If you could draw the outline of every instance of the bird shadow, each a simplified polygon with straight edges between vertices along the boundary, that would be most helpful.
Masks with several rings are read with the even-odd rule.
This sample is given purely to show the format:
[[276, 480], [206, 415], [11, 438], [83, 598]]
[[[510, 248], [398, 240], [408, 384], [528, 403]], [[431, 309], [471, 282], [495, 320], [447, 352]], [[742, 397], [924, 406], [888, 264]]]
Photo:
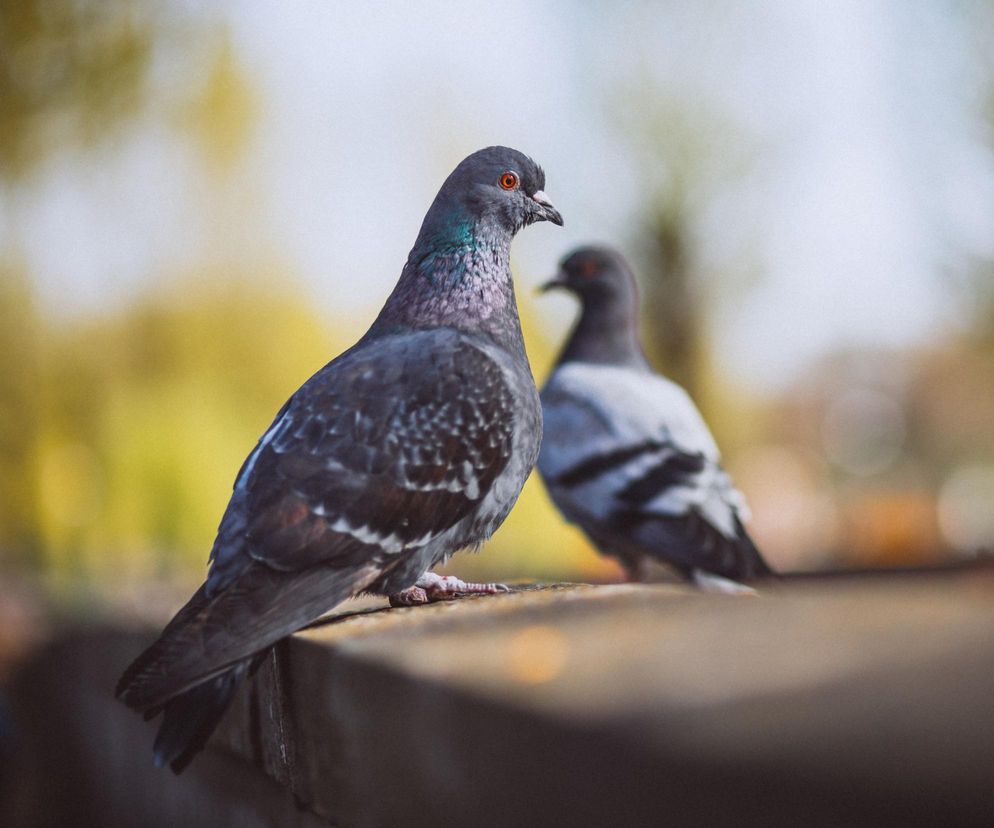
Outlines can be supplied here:
[[364, 616], [372, 616], [387, 613], [397, 608], [389, 606], [384, 606], [347, 611], [332, 615], [322, 617], [302, 628], [302, 630], [312, 630], [331, 626], [343, 622], [352, 618]]

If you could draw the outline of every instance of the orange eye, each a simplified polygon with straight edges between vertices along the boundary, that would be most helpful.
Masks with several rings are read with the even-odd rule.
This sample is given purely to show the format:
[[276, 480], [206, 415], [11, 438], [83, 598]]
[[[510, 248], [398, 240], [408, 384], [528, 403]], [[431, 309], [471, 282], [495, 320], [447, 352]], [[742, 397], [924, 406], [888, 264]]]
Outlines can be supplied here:
[[518, 184], [518, 176], [514, 173], [510, 171], [506, 171], [500, 176], [499, 183], [502, 188], [506, 190], [513, 190]]

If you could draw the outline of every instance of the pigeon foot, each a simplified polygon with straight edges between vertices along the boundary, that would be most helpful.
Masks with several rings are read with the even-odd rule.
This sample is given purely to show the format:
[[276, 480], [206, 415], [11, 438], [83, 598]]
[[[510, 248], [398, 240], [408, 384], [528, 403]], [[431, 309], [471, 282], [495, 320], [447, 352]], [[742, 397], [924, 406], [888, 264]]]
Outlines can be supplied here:
[[497, 583], [469, 583], [453, 576], [442, 576], [427, 571], [413, 586], [391, 595], [389, 600], [393, 607], [408, 606], [450, 600], [469, 595], [493, 594], [510, 591], [506, 585]]

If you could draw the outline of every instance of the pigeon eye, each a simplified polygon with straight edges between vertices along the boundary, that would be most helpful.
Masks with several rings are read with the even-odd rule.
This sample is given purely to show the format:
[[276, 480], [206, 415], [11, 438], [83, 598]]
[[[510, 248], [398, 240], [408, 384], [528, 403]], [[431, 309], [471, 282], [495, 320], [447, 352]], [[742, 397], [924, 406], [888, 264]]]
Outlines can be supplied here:
[[502, 188], [506, 190], [512, 190], [516, 188], [518, 184], [518, 176], [514, 173], [510, 171], [506, 171], [499, 177], [499, 183]]

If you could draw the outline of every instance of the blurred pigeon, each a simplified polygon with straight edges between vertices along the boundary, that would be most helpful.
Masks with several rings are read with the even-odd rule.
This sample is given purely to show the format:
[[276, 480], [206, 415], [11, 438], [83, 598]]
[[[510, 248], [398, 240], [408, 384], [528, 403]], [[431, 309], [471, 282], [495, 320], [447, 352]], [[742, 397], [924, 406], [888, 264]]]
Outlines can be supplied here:
[[541, 437], [541, 408], [524, 347], [509, 265], [510, 244], [516, 231], [536, 221], [563, 222], [543, 193], [544, 173], [531, 159], [510, 148], [490, 147], [468, 156], [445, 181], [428, 212], [396, 286], [365, 337], [310, 378], [283, 406], [239, 471], [212, 550], [207, 580], [167, 626], [159, 639], [126, 670], [117, 687], [117, 697], [149, 718], [165, 713], [154, 747], [156, 764], [179, 772], [206, 743], [243, 677], [254, 670], [274, 644], [348, 598], [363, 592], [390, 595], [395, 604], [409, 604], [505, 589], [497, 584], [469, 584], [428, 571], [458, 550], [484, 541], [506, 519], [535, 461]]
[[538, 466], [553, 501], [569, 521], [581, 527], [601, 553], [618, 558], [634, 581], [640, 579], [652, 560], [669, 564], [685, 578], [705, 588], [729, 592], [751, 591], [736, 583], [773, 574], [742, 525], [747, 516], [744, 500], [723, 470], [713, 437], [689, 396], [681, 387], [652, 371], [640, 346], [637, 330], [638, 297], [634, 276], [622, 256], [609, 248], [584, 247], [562, 260], [559, 272], [542, 290], [560, 288], [576, 293], [582, 304], [582, 312], [541, 395], [544, 417], [544, 434]]

